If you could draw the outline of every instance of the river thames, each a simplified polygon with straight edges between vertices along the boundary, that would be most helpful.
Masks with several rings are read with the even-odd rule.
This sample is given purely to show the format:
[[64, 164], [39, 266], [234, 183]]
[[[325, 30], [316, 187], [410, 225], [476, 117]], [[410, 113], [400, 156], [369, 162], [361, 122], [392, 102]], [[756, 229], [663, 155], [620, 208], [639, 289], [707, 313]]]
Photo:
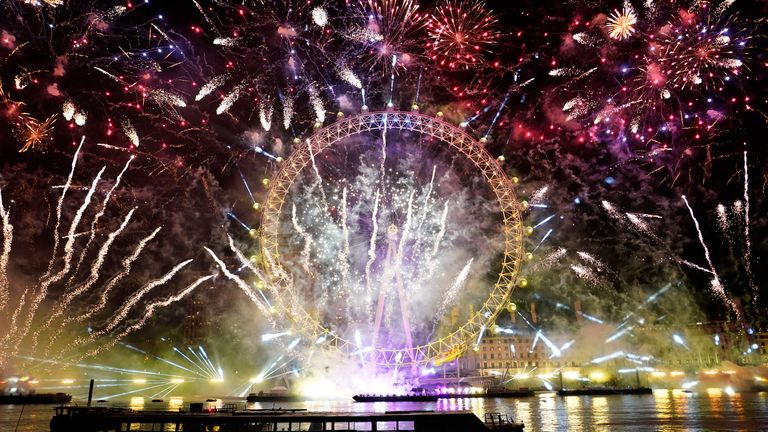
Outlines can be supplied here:
[[[481, 418], [488, 412], [505, 412], [518, 421], [525, 422], [525, 432], [575, 431], [768, 431], [768, 393], [738, 393], [730, 396], [717, 388], [699, 393], [685, 393], [679, 390], [655, 390], [653, 395], [637, 396], [578, 396], [560, 397], [552, 393], [542, 393], [533, 397], [517, 399], [442, 399], [438, 402], [422, 403], [358, 403], [344, 400], [265, 404], [248, 404], [250, 409], [278, 408], [305, 408], [311, 411], [350, 411], [431, 410], [445, 411], [470, 410]], [[0, 407], [0, 432], [48, 432], [53, 405], [30, 405], [25, 407], [6, 405]], [[206, 398], [191, 398], [160, 403], [140, 398], [134, 398], [109, 403], [115, 407], [127, 407], [138, 410], [175, 410]]]

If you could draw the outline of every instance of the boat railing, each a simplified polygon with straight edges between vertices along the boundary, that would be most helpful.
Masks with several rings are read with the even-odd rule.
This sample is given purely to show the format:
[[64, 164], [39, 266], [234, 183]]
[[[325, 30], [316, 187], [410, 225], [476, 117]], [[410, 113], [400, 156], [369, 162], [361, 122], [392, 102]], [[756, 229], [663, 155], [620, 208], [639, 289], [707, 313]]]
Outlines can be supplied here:
[[494, 412], [489, 413], [485, 413], [484, 422], [488, 426], [492, 426], [494, 427], [510, 425], [514, 423], [508, 416], [509, 415], [505, 414]]
[[83, 432], [145, 430], [158, 430], [194, 431], [215, 430], [247, 431], [310, 430], [365, 430], [369, 431], [384, 430], [417, 431], [421, 432], [442, 431], [478, 432], [490, 430], [501, 431], [521, 430], [521, 425], [513, 425], [505, 415], [496, 413], [487, 415], [485, 425], [472, 412], [440, 413], [429, 411], [396, 411], [384, 413], [317, 413], [277, 411], [258, 413], [209, 413], [135, 412], [127, 410], [114, 410], [97, 408], [85, 409], [58, 409], [51, 422], [51, 432], [65, 432], [76, 431]]

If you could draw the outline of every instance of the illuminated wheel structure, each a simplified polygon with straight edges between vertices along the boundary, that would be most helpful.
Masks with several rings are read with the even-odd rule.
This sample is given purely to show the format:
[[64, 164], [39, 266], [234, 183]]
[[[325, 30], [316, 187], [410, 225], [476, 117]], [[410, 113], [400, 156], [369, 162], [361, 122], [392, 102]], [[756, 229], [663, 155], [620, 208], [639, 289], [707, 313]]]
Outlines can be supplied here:
[[277, 308], [280, 313], [285, 313], [296, 329], [311, 340], [336, 348], [348, 356], [361, 349], [355, 343], [329, 330], [296, 301], [293, 285], [280, 263], [280, 216], [291, 186], [300, 174], [318, 154], [351, 136], [373, 131], [398, 130], [412, 131], [431, 136], [467, 158], [482, 175], [494, 193], [501, 217], [504, 240], [503, 256], [497, 280], [484, 304], [462, 325], [445, 336], [411, 348], [377, 348], [365, 355], [378, 365], [386, 367], [429, 364], [438, 365], [454, 359], [476, 344], [482, 332], [491, 327], [499, 314], [504, 310], [517, 283], [517, 276], [524, 256], [523, 245], [524, 230], [521, 218], [521, 207], [515, 196], [512, 183], [496, 160], [485, 149], [482, 145], [461, 129], [438, 118], [414, 112], [385, 111], [354, 115], [317, 130], [307, 139], [281, 164], [281, 168], [273, 179], [263, 208], [259, 239], [266, 274], [274, 295]]

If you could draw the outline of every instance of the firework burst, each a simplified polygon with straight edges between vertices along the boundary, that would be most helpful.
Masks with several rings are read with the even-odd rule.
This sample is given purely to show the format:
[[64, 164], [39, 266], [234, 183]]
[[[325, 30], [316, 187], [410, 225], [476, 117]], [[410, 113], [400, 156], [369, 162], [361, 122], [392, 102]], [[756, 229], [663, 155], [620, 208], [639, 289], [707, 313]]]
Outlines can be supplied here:
[[14, 134], [22, 144], [19, 152], [25, 152], [29, 150], [44, 150], [45, 147], [51, 140], [56, 118], [55, 114], [41, 121], [24, 111], [24, 103], [12, 100], [5, 92], [0, 81], [0, 103], [6, 106], [6, 114], [11, 120], [14, 127]]
[[658, 40], [658, 45], [651, 45], [652, 52], [657, 52], [657, 56], [652, 56], [662, 69], [666, 82], [671, 88], [683, 90], [697, 88], [716, 91], [726, 81], [739, 74], [745, 65], [744, 59], [750, 38], [744, 31], [740, 31], [737, 23], [732, 20], [723, 20], [707, 15], [703, 17], [694, 15], [688, 19], [664, 28]]
[[426, 15], [419, 12], [419, 5], [414, 0], [361, 0], [361, 6], [367, 14], [367, 22], [364, 28], [353, 27], [354, 31], [350, 35], [361, 34], [366, 35], [365, 39], [361, 40], [367, 47], [366, 51], [370, 57], [367, 63], [383, 72], [389, 72], [392, 68], [400, 66], [406, 67], [414, 62], [420, 38], [420, 33], [426, 22]]
[[44, 120], [40, 121], [30, 116], [24, 115], [19, 118], [17, 133], [23, 144], [19, 152], [24, 152], [31, 149], [40, 150], [44, 149], [45, 145], [51, 140], [51, 136], [56, 119], [55, 115], [51, 116]]
[[429, 19], [427, 25], [430, 41], [427, 46], [429, 58], [441, 66], [453, 69], [467, 69], [478, 65], [483, 62], [483, 55], [488, 51], [490, 46], [496, 43], [501, 34], [496, 30], [497, 18], [484, 7], [484, 3], [476, 0], [465, 2], [450, 0], [438, 7]]
[[631, 5], [625, 5], [621, 11], [615, 10], [607, 21], [607, 27], [611, 38], [620, 40], [628, 38], [634, 34], [637, 21], [637, 16]]

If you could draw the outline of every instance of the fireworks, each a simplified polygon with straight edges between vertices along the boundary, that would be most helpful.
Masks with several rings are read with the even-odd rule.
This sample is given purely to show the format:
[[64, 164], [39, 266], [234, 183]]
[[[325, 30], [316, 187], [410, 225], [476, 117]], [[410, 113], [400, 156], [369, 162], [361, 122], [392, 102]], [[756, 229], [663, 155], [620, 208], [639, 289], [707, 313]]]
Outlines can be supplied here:
[[[372, 62], [371, 67], [376, 66], [383, 71], [388, 71], [397, 66], [408, 66], [417, 49], [418, 35], [425, 23], [426, 16], [419, 12], [419, 7], [415, 0], [360, 0], [363, 8], [370, 11], [365, 27], [353, 33], [352, 37], [372, 46], [369, 51]], [[399, 60], [391, 62], [394, 57]]]
[[316, 121], [321, 124], [325, 121], [325, 116], [326, 112], [321, 98], [318, 91], [314, 85], [309, 85], [308, 89], [310, 100], [316, 117]]
[[[240, 99], [245, 88], [245, 83], [240, 83], [233, 88], [220, 103], [216, 110], [216, 114], [219, 115], [226, 113], [238, 99]], [[200, 94], [197, 95], [200, 96]]]
[[53, 128], [56, 118], [53, 116], [49, 117], [42, 122], [32, 117], [27, 116], [23, 116], [19, 119], [17, 132], [23, 144], [19, 152], [24, 152], [31, 149], [42, 150], [46, 143], [50, 141]]
[[256, 295], [248, 284], [239, 277], [229, 271], [224, 263], [216, 255], [212, 250], [205, 248], [206, 250], [214, 260], [227, 278], [235, 282], [238, 287], [248, 296], [248, 298], [264, 312], [268, 312], [269, 309], [265, 302]]
[[312, 21], [318, 26], [323, 27], [328, 24], [328, 14], [326, 10], [321, 7], [316, 7], [311, 10]]
[[138, 147], [140, 143], [138, 134], [136, 130], [130, 121], [126, 119], [123, 123], [123, 131], [126, 136], [130, 142], [133, 146]]
[[497, 19], [493, 14], [485, 9], [483, 2], [474, 0], [464, 2], [449, 0], [442, 5], [438, 7], [435, 13], [430, 16], [427, 25], [430, 41], [427, 46], [429, 58], [442, 66], [452, 69], [464, 69], [477, 66], [483, 61], [483, 56], [498, 39], [500, 35], [496, 29]]
[[[105, 258], [110, 252], [115, 241], [127, 227], [134, 212], [133, 208], [126, 214], [121, 223], [101, 244], [87, 274], [83, 277], [78, 274], [78, 269], [94, 240], [95, 230], [108, 202], [127, 166], [121, 172], [115, 185], [107, 194], [87, 233], [90, 237], [88, 242], [80, 251], [80, 260], [73, 266], [73, 258], [77, 251], [75, 241], [77, 228], [98, 191], [104, 169], [96, 175], [82, 203], [69, 224], [63, 252], [59, 257], [59, 230], [62, 220], [62, 210], [65, 199], [70, 190], [80, 150], [79, 146], [73, 158], [70, 174], [62, 190], [57, 210], [53, 253], [47, 270], [33, 286], [11, 286], [8, 265], [12, 253], [13, 233], [9, 211], [5, 206], [0, 195], [0, 219], [2, 223], [3, 245], [0, 261], [0, 311], [7, 311], [14, 307], [14, 314], [2, 314], [5, 331], [0, 340], [0, 366], [4, 366], [21, 352], [28, 354], [40, 350], [48, 351], [68, 325], [93, 315], [103, 309], [109, 290], [129, 273], [132, 262], [137, 259], [145, 245], [157, 234], [157, 230], [143, 240], [132, 256], [125, 259], [123, 271], [105, 281], [100, 302], [93, 305], [83, 302], [75, 304], [75, 300], [93, 289], [97, 282], [105, 278]], [[153, 287], [161, 285], [168, 281], [188, 261], [179, 265], [169, 274], [136, 293], [126, 301], [106, 326], [59, 348], [59, 358], [68, 353], [72, 355], [75, 348], [85, 344], [90, 351], [80, 356], [91, 356], [112, 345], [142, 325], [136, 324], [127, 327], [125, 320], [134, 307], [138, 299], [142, 297]], [[151, 304], [144, 313], [141, 324], [158, 308], [171, 304], [189, 293], [189, 289], [162, 301]], [[39, 313], [40, 306], [48, 300], [57, 304], [49, 312]], [[55, 301], [50, 294], [53, 288], [64, 293]], [[38, 346], [38, 342], [43, 334], [47, 335], [44, 346]], [[106, 346], [100, 336], [112, 336]]]
[[[686, 184], [708, 175], [712, 158], [729, 157], [718, 153], [725, 148], [702, 143], [708, 140], [721, 140], [717, 135], [726, 120], [732, 123], [737, 112], [754, 110], [745, 86], [754, 65], [752, 36], [758, 22], [732, 12], [733, 2], [725, 1], [715, 5], [694, 2], [671, 5], [649, 1], [637, 10], [628, 1], [607, 20], [607, 32], [599, 32], [590, 22], [574, 21], [571, 36], [561, 47], [566, 57], [552, 62], [549, 74], [563, 82], [558, 88], [566, 120], [580, 125], [583, 135], [578, 139], [602, 143], [612, 149], [630, 152], [632, 161], [638, 161], [663, 183]], [[695, 162], [702, 154], [706, 154], [707, 162]], [[743, 106], [737, 106], [736, 101], [743, 101]]]
[[0, 252], [0, 310], [4, 310], [8, 303], [10, 297], [9, 286], [9, 281], [7, 271], [12, 242], [13, 227], [10, 223], [9, 218], [10, 214], [3, 204], [1, 190], [0, 193], [0, 219], [2, 220], [3, 236], [3, 245], [2, 252]]
[[[391, 129], [395, 117], [409, 110], [427, 113], [435, 124], [460, 124], [510, 176], [520, 177], [520, 191], [530, 202], [529, 238], [519, 256], [531, 262], [518, 286], [555, 286], [507, 301], [540, 303], [539, 318], [549, 305], [595, 324], [619, 323], [606, 343], [630, 339], [650, 316], [650, 303], [629, 299], [659, 280], [684, 279], [685, 274], [663, 274], [671, 266], [707, 278], [710, 290], [726, 305], [713, 319], [733, 314], [732, 299], [761, 297], [758, 239], [766, 237], [756, 210], [765, 207], [755, 179], [766, 181], [764, 151], [755, 140], [765, 121], [762, 15], [732, 0], [711, 3], [695, 0], [619, 2], [609, 6], [592, 1], [508, 3], [459, 0], [424, 2], [405, 0], [188, 2], [171, 8], [163, 2], [135, 2], [113, 7], [90, 1], [3, 2], [0, 40], [0, 119], [6, 140], [0, 176], [5, 195], [0, 195], [0, 327], [11, 329], [0, 340], [0, 363], [38, 357], [70, 358], [98, 355], [154, 320], [160, 310], [179, 303], [220, 275], [216, 297], [245, 296], [259, 334], [279, 335], [312, 325], [318, 336], [265, 338], [292, 353], [263, 369], [259, 379], [296, 373], [311, 356], [328, 346], [349, 342], [354, 362], [370, 365], [376, 351], [400, 350], [385, 361], [399, 365], [412, 359], [406, 349], [444, 336], [478, 310], [494, 285], [484, 276], [497, 264], [490, 246], [499, 246], [499, 218], [488, 213], [492, 197], [484, 181], [460, 159], [436, 150], [437, 136]], [[26, 251], [25, 207], [8, 198], [38, 191], [57, 175], [63, 178], [49, 207], [37, 209], [50, 223], [52, 254], [39, 271], [15, 264]], [[267, 201], [290, 154], [308, 143], [307, 165], [280, 203], [277, 256], [254, 240], [264, 238], [260, 218], [275, 207]], [[309, 137], [324, 126], [338, 125], [361, 111], [379, 115], [386, 127], [370, 134], [374, 123], [354, 125], [362, 133], [337, 148], [319, 150]], [[180, 257], [151, 276], [137, 273], [164, 234], [162, 254]], [[513, 319], [526, 319], [538, 342], [558, 352], [533, 312], [509, 307]], [[626, 265], [617, 271], [613, 252], [624, 244], [656, 267]], [[724, 248], [709, 245], [703, 206], [710, 205]], [[39, 178], [11, 196], [19, 167]], [[142, 205], [157, 207], [157, 221], [146, 227], [139, 216]], [[74, 169], [86, 153], [91, 177], [84, 182]], [[77, 150], [68, 176], [58, 159]], [[189, 355], [208, 369], [204, 354], [195, 349]], [[189, 207], [169, 205], [167, 196], [179, 196]], [[745, 301], [744, 323], [758, 306]], [[625, 318], [613, 310], [640, 305]], [[584, 303], [589, 315], [573, 305], [576, 299]], [[622, 305], [599, 307], [603, 298]], [[730, 190], [743, 175], [743, 190]], [[177, 314], [156, 321], [159, 329]], [[122, 169], [109, 187], [110, 172]], [[230, 221], [238, 232], [223, 233]], [[641, 252], [635, 240], [654, 251]]]
[[666, 84], [673, 88], [683, 90], [701, 87], [710, 90], [716, 89], [732, 77], [739, 75], [744, 66], [744, 58], [750, 38], [745, 32], [739, 30], [739, 23], [716, 17], [714, 22], [696, 16], [695, 21], [689, 22], [674, 23], [663, 29], [656, 45], [652, 45], [653, 57], [659, 64]]
[[[357, 89], [362, 89], [362, 82], [360, 79], [352, 70], [345, 66], [339, 68], [338, 74], [341, 78], [352, 86]], [[310, 89], [310, 95], [312, 98], [313, 91], [311, 86]]]
[[195, 97], [195, 101], [199, 101], [204, 98], [223, 85], [229, 77], [226, 75], [220, 75], [211, 79], [205, 84], [201, 87], [199, 91]]
[[259, 120], [262, 127], [265, 131], [269, 131], [271, 127], [272, 118], [273, 110], [273, 106], [271, 100], [267, 99], [262, 101], [259, 105]]
[[41, 121], [24, 111], [23, 111], [25, 103], [12, 100], [5, 92], [0, 81], [0, 104], [6, 105], [7, 115], [11, 118], [14, 128], [14, 133], [22, 144], [19, 152], [25, 152], [32, 149], [42, 151], [51, 140], [57, 116], [53, 115]]
[[607, 22], [607, 27], [609, 31], [609, 37], [620, 40], [629, 38], [635, 31], [635, 26], [637, 23], [637, 16], [631, 5], [625, 5], [621, 11], [617, 10], [614, 10]]

